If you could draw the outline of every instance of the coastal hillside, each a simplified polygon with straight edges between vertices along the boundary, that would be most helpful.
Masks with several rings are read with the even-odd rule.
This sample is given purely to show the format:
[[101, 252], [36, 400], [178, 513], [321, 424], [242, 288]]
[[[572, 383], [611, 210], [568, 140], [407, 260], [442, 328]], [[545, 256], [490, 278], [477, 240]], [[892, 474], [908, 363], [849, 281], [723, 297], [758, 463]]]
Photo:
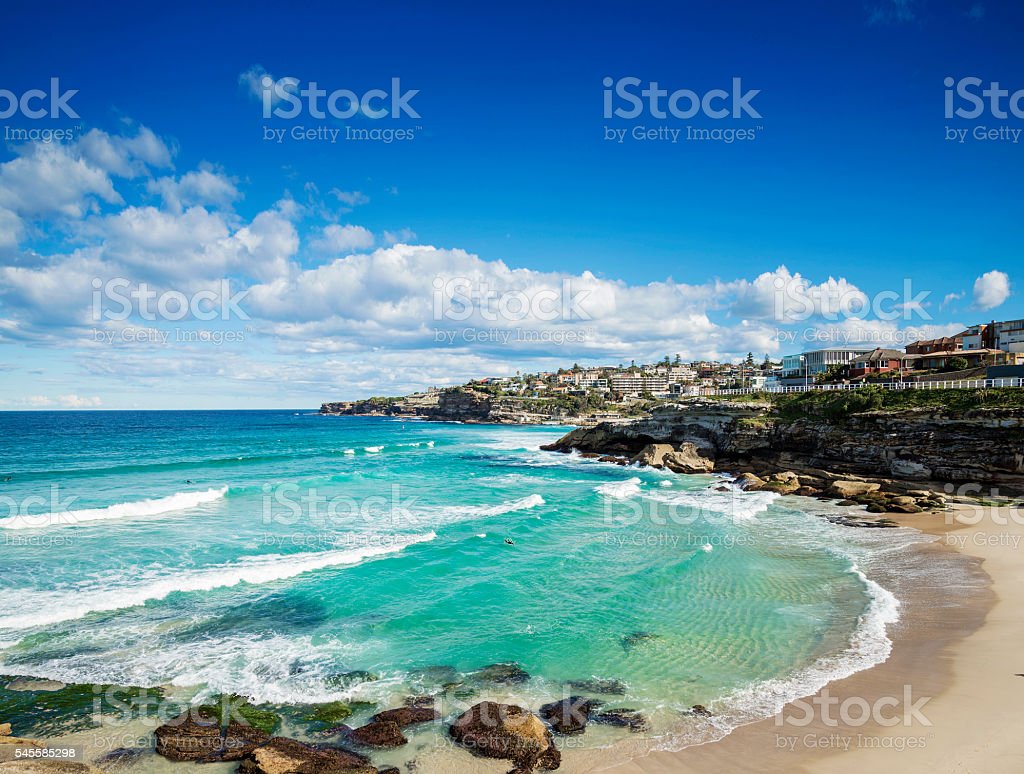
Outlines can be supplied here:
[[976, 390], [822, 392], [769, 396], [756, 400], [694, 399], [655, 408], [649, 416], [626, 423], [604, 423], [574, 430], [546, 449], [633, 457], [652, 444], [667, 444], [676, 449], [692, 450], [709, 461], [714, 469], [763, 473], [793, 471], [801, 474], [801, 480], [850, 476], [910, 483], [925, 488], [975, 483], [1008, 495], [1024, 492], [1024, 405], [1018, 390]]
[[436, 421], [499, 424], [537, 424], [547, 422], [562, 422], [566, 424], [594, 424], [593, 408], [586, 398], [567, 397], [539, 398], [511, 396], [466, 386], [448, 388], [401, 397], [377, 397], [359, 401], [323, 403], [319, 413], [326, 415], [346, 415], [415, 417]]

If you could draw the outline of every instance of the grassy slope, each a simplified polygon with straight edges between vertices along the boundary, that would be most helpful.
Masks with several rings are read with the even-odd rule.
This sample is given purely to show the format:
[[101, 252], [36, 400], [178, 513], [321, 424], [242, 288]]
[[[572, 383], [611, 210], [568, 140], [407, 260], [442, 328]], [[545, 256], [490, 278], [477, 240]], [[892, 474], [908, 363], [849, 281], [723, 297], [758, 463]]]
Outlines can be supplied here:
[[753, 395], [721, 397], [721, 399], [772, 403], [778, 415], [784, 418], [819, 417], [836, 420], [861, 412], [876, 410], [902, 410], [918, 408], [944, 409], [954, 413], [980, 408], [1024, 408], [1024, 388], [997, 388], [982, 390], [954, 389], [930, 390], [909, 389], [903, 390], [887, 390], [869, 387], [857, 390], [841, 391], [813, 391], [786, 394], [764, 393]]

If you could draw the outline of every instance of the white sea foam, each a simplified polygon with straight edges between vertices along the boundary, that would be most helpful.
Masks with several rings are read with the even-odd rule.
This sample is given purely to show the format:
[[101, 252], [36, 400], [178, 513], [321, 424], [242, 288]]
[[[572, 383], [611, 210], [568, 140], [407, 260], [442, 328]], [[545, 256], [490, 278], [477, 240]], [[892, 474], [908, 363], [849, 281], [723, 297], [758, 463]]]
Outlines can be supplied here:
[[645, 495], [648, 499], [666, 504], [674, 508], [680, 507], [697, 512], [703, 516], [726, 516], [738, 521], [748, 521], [763, 513], [779, 498], [778, 494], [771, 492], [753, 492], [747, 493], [733, 489], [723, 492], [705, 489], [699, 491], [653, 492]]
[[343, 454], [348, 455], [353, 455], [355, 454], [355, 450], [350, 448], [344, 450]]
[[166, 497], [118, 504], [103, 508], [76, 510], [35, 515], [11, 516], [0, 520], [0, 529], [33, 529], [73, 525], [84, 522], [158, 515], [175, 511], [185, 510], [221, 499], [226, 495], [228, 488], [223, 487], [199, 492], [181, 492]]
[[0, 629], [24, 629], [77, 619], [92, 613], [128, 608], [163, 599], [173, 593], [204, 591], [235, 586], [241, 583], [257, 585], [290, 578], [316, 570], [357, 564], [367, 559], [397, 552], [412, 544], [433, 540], [437, 534], [430, 532], [425, 534], [365, 547], [288, 555], [272, 554], [242, 558], [238, 561], [166, 575], [159, 575], [144, 571], [132, 584], [120, 583], [112, 587], [108, 583], [84, 585], [74, 589], [40, 592], [20, 591], [10, 596], [19, 604], [16, 610], [0, 616]]
[[596, 492], [607, 497], [619, 499], [623, 499], [640, 494], [641, 479], [634, 477], [624, 481], [604, 483], [594, 488]]
[[381, 452], [384, 448], [384, 446], [368, 446], [363, 448], [365, 452], [372, 453], [377, 453]]
[[546, 504], [545, 498], [535, 493], [518, 499], [504, 502], [494, 505], [466, 506], [454, 505], [406, 512], [403, 522], [426, 528], [497, 516], [538, 507]]

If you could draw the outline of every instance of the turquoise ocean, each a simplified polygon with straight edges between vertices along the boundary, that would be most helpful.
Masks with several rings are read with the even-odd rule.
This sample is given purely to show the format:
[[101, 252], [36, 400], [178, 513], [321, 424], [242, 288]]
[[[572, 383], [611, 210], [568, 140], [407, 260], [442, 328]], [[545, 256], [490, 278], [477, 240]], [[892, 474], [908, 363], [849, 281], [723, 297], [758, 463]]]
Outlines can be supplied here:
[[[618, 681], [608, 705], [631, 707], [650, 716], [649, 745], [678, 747], [773, 713], [785, 702], [887, 658], [891, 645], [887, 629], [900, 615], [897, 598], [875, 578], [919, 537], [907, 530], [860, 530], [833, 525], [820, 516], [830, 507], [812, 500], [736, 491], [724, 477], [675, 475], [538, 450], [569, 428], [461, 425], [372, 417], [330, 417], [304, 411], [0, 413], [0, 674], [37, 676], [69, 682], [178, 687], [202, 695], [229, 692], [272, 704], [358, 700], [395, 705], [405, 695], [473, 684], [467, 675], [489, 664], [515, 662], [530, 679], [501, 685], [500, 697], [532, 706], [580, 691], [569, 682]], [[485, 687], [456, 691], [445, 711], [451, 713], [493, 693]], [[715, 717], [699, 723], [685, 713], [695, 703], [711, 708]], [[616, 731], [594, 736], [594, 743], [613, 741]]]

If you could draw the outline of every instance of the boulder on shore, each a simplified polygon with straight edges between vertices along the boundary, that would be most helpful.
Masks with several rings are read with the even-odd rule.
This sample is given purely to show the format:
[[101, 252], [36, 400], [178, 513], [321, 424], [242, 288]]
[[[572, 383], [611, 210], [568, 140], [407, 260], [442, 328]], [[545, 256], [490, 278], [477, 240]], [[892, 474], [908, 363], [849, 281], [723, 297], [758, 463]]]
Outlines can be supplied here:
[[856, 496], [878, 491], [881, 484], [862, 481], [844, 480], [840, 479], [832, 482], [828, 490], [828, 494], [844, 499], [850, 499]]
[[518, 706], [486, 701], [475, 705], [454, 721], [449, 729], [450, 736], [459, 744], [474, 754], [483, 757], [512, 760], [518, 772], [528, 772], [538, 768], [549, 770], [557, 769], [561, 761], [560, 753], [554, 744], [552, 733], [538, 717], [528, 710]]
[[793, 472], [787, 471], [771, 474], [763, 484], [762, 489], [780, 494], [791, 494], [799, 490], [801, 485], [799, 477]]

